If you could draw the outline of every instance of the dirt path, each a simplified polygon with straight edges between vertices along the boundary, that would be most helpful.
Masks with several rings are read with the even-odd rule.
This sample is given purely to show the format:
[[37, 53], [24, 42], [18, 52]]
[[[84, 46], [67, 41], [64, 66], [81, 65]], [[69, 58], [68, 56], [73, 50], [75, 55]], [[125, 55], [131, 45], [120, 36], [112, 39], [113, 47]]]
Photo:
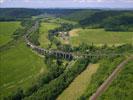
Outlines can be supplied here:
[[108, 87], [111, 83], [116, 77], [120, 71], [125, 65], [126, 64], [130, 61], [133, 60], [133, 54], [132, 56], [128, 58], [119, 64], [116, 68], [112, 73], [103, 83], [97, 90], [90, 98], [90, 100], [97, 100], [97, 99]]

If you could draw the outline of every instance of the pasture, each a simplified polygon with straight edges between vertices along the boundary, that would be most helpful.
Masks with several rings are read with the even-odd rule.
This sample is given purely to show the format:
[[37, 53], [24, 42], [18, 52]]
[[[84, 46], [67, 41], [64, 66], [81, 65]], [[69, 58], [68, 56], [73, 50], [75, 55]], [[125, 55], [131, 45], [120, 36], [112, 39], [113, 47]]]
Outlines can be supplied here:
[[41, 58], [36, 54], [32, 52], [32, 50], [27, 47], [24, 41], [25, 40], [19, 39], [21, 40], [17, 41], [15, 45], [11, 48], [4, 51], [1, 51], [0, 54], [1, 59], [0, 64], [0, 94], [1, 92], [0, 96], [2, 97], [6, 95], [10, 95], [9, 94], [14, 91], [19, 87], [22, 87], [24, 89], [29, 88], [27, 87], [31, 86], [32, 82], [34, 82], [39, 75], [39, 74], [44, 73], [48, 72], [47, 71], [46, 65], [44, 63], [43, 58]]
[[16, 21], [12, 21], [14, 22], [0, 22], [0, 46], [4, 45], [10, 41], [12, 40], [12, 36], [13, 32], [15, 32], [16, 29], [20, 27], [20, 22]]
[[67, 88], [61, 93], [57, 99], [58, 100], [77, 100], [84, 92], [88, 85], [91, 80], [92, 75], [96, 72], [99, 66], [98, 64], [91, 64], [85, 69], [87, 70], [84, 70], [81, 74], [77, 76], [74, 80], [68, 87], [69, 88]]
[[[106, 31], [103, 29], [77, 29], [77, 31], [75, 29], [71, 31], [70, 36], [70, 44], [74, 45], [72, 46], [77, 46], [82, 43], [92, 44], [92, 43], [96, 45], [101, 45], [105, 44], [112, 45], [119, 45], [127, 43], [133, 43], [133, 33], [131, 32], [116, 32]], [[74, 32], [76, 31], [76, 33]], [[72, 35], [73, 34], [75, 35]]]
[[[42, 21], [41, 26], [39, 30], [40, 33], [38, 34], [40, 35], [39, 38], [40, 46], [44, 48], [48, 48], [48, 47], [50, 43], [50, 42], [47, 37], [48, 37], [48, 31], [57, 27], [59, 27], [59, 25], [54, 23], [49, 23], [43, 22]], [[53, 45], [53, 49], [54, 48], [57, 46]]]

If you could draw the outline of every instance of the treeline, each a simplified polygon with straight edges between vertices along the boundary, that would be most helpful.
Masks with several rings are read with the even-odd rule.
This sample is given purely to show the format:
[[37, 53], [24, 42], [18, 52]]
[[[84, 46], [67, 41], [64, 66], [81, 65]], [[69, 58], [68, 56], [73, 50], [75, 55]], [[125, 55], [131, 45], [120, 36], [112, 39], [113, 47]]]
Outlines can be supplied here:
[[25, 18], [31, 18], [33, 16], [41, 14], [41, 12], [36, 9], [31, 9], [17, 8], [1, 8], [0, 11], [0, 21], [12, 21], [21, 20]]
[[53, 80], [48, 84], [46, 84], [36, 92], [32, 95], [24, 99], [27, 100], [29, 99], [34, 100], [55, 100], [56, 97], [70, 84], [74, 78], [84, 70], [88, 64], [88, 60], [86, 59], [80, 59], [72, 66], [71, 67], [71, 68], [66, 70], [66, 71], [57, 78], [54, 80]]
[[61, 16], [66, 15], [72, 13], [79, 10], [75, 9], [35, 9], [21, 8], [0, 8], [0, 21], [11, 21], [22, 20], [28, 18], [32, 18], [32, 16], [36, 16], [42, 14], [47, 14], [55, 16]]
[[101, 12], [97, 12], [88, 17], [84, 19], [79, 21], [79, 23], [84, 29], [84, 27], [97, 28], [105, 28], [105, 30], [112, 31], [133, 31], [132, 26], [133, 28], [133, 11], [99, 11]]
[[110, 31], [133, 31], [133, 13], [131, 14], [124, 14], [117, 16], [108, 18], [105, 22], [104, 25], [105, 30]]
[[56, 98], [68, 85], [72, 82], [74, 78], [84, 70], [88, 64], [89, 63], [88, 60], [83, 58], [78, 60], [75, 64], [70, 67], [72, 68], [67, 68], [66, 70], [67, 65], [65, 65], [62, 63], [64, 62], [58, 59], [55, 63], [55, 59], [53, 59], [50, 57], [46, 57], [45, 61], [48, 66], [49, 72], [46, 74], [41, 75], [37, 82], [32, 85], [27, 91], [22, 90], [24, 89], [18, 88], [18, 90], [16, 92], [12, 93], [13, 94], [9, 96], [4, 98], [4, 100], [23, 100], [21, 99], [30, 100], [28, 99], [37, 100], [52, 100]]
[[38, 42], [39, 34], [40, 21], [38, 20], [28, 19], [30, 20], [23, 20], [21, 24], [24, 26], [27, 34], [27, 39], [28, 37], [29, 41], [35, 45], [40, 45], [39, 40]]
[[[97, 89], [105, 80], [112, 72], [120, 62], [124, 60], [125, 58], [125, 53], [127, 56], [128, 52], [130, 56], [133, 52], [133, 46], [129, 44], [125, 44], [125, 45], [117, 47], [110, 47], [110, 48], [106, 46], [103, 46], [101, 49], [99, 48], [100, 51], [108, 52], [108, 51], [113, 53], [113, 52], [117, 54], [121, 53], [123, 55], [117, 56], [112, 56], [104, 58], [104, 56], [101, 60], [101, 58], [96, 61], [95, 62], [99, 61], [97, 62], [100, 63], [100, 67], [98, 68], [97, 73], [95, 73], [92, 77], [91, 81], [88, 85], [88, 87], [84, 93], [79, 99], [80, 100], [85, 100], [91, 98], [89, 97], [93, 95], [92, 94], [96, 92]], [[92, 49], [95, 50], [97, 49]]]
[[67, 20], [79, 22], [79, 21], [87, 18], [97, 12], [100, 12], [102, 10], [94, 9], [80, 9], [82, 10], [76, 11], [74, 12], [67, 15], [68, 16], [65, 15], [60, 17]]
[[117, 57], [119, 58], [111, 59], [104, 59], [99, 62], [100, 63], [100, 67], [98, 68], [97, 73], [95, 73], [92, 77], [91, 82], [89, 83], [87, 88], [83, 95], [78, 99], [81, 100], [85, 100], [89, 99], [92, 95], [92, 94], [96, 92], [97, 89], [105, 80], [112, 72], [115, 68], [123, 59], [123, 57]]
[[21, 23], [21, 27], [16, 30], [13, 34], [13, 38], [16, 39], [17, 39], [22, 36], [26, 34], [29, 29], [33, 26], [34, 26], [36, 21], [31, 19], [27, 19], [29, 20], [22, 20]]
[[45, 73], [39, 76], [36, 82], [34, 83], [25, 91], [21, 88], [18, 88], [15, 92], [8, 96], [3, 99], [6, 100], [21, 100], [27, 97], [28, 97], [34, 93], [35, 93], [46, 84], [49, 84], [51, 81], [52, 80], [60, 76], [64, 71], [67, 65], [68, 64], [64, 65], [63, 60], [59, 59], [56, 60], [50, 56], [49, 58], [49, 54], [48, 56], [47, 54], [44, 60], [45, 64], [49, 67], [47, 67], [48, 69], [48, 73]]

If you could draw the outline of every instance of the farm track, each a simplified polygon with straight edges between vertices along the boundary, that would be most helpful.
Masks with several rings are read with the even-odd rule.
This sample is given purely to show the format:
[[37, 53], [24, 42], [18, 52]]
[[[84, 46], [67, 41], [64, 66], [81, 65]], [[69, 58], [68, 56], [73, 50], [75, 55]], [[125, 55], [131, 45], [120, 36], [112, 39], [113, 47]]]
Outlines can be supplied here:
[[112, 73], [103, 83], [97, 90], [90, 98], [90, 100], [97, 100], [97, 99], [109, 86], [119, 73], [122, 69], [124, 66], [125, 65], [130, 61], [133, 60], [133, 55], [127, 58], [127, 59], [120, 63]]

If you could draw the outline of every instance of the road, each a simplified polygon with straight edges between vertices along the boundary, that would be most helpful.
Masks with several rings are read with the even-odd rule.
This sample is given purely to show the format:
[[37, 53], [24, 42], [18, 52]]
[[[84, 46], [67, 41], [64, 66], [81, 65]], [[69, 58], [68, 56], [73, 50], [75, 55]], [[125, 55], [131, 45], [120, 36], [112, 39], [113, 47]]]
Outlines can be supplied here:
[[90, 100], [97, 100], [97, 99], [109, 86], [113, 80], [114, 80], [121, 70], [128, 62], [133, 60], [133, 54], [132, 56], [127, 58], [127, 59], [120, 63], [112, 73], [104, 82], [97, 90], [90, 98]]

